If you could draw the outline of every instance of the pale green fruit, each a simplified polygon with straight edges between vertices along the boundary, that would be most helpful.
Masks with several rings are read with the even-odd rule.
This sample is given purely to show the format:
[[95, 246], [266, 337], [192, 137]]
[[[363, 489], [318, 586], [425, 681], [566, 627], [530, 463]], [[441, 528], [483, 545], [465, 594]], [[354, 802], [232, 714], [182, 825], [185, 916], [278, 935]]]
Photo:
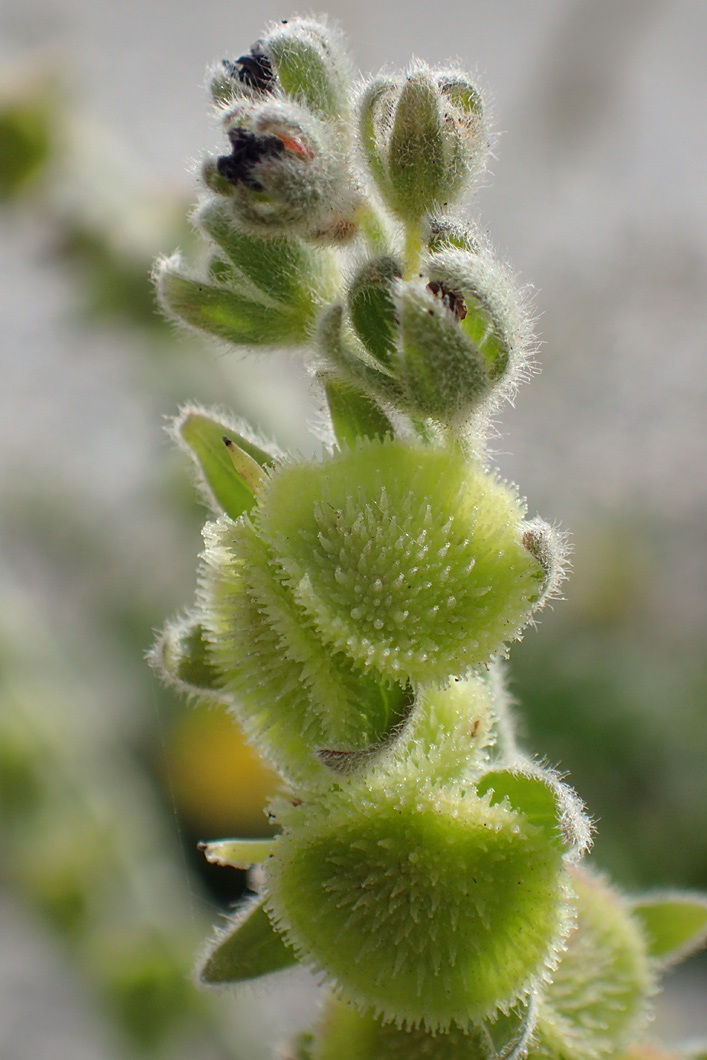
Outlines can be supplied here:
[[324, 643], [283, 582], [276, 575], [276, 565], [266, 542], [260, 539], [249, 522], [224, 519], [205, 527], [206, 549], [200, 580], [198, 615], [208, 642], [210, 659], [221, 676], [220, 687], [232, 697], [237, 715], [247, 733], [288, 777], [315, 777], [325, 771], [316, 755], [323, 750], [365, 751], [380, 742], [408, 713], [413, 693], [400, 685], [366, 673], [341, 652], [334, 652]]
[[[491, 791], [480, 797], [473, 786], [436, 788], [418, 771], [394, 774], [374, 768], [362, 778], [345, 780], [327, 796], [326, 803], [278, 808], [277, 816], [285, 828], [265, 866], [269, 914], [303, 961], [320, 970], [355, 1007], [401, 1026], [441, 1030], [489, 1017], [526, 996], [554, 963], [571, 918], [571, 898], [557, 813], [548, 821], [542, 812], [535, 822], [506, 798], [495, 801]], [[522, 797], [539, 804], [537, 788], [542, 788], [549, 806], [555, 805], [553, 792], [539, 776], [518, 784]]]
[[331, 997], [311, 1041], [311, 1060], [499, 1060], [520, 1060], [525, 1054], [533, 1025], [533, 1006], [519, 1006], [508, 1014], [499, 1013], [496, 1019], [484, 1021], [464, 1031], [454, 1027], [441, 1036], [419, 1029], [404, 1030], [390, 1023], [383, 1023], [369, 1014], [361, 1014], [352, 1007]]
[[515, 491], [456, 450], [423, 448], [401, 442], [373, 442], [313, 464], [293, 464], [274, 473], [263, 492], [255, 523], [270, 548], [275, 568], [291, 596], [332, 652], [343, 652], [355, 665], [401, 683], [442, 683], [487, 662], [520, 634], [543, 593], [548, 577], [536, 559], [523, 545], [523, 507]]
[[540, 1003], [536, 1041], [530, 1052], [530, 1060], [599, 1060], [617, 1056], [637, 1038], [649, 1018], [647, 999], [654, 988], [655, 978], [640, 922], [630, 916], [630, 908], [602, 877], [582, 869], [573, 869], [572, 881], [577, 897], [577, 922], [567, 939], [565, 952]]

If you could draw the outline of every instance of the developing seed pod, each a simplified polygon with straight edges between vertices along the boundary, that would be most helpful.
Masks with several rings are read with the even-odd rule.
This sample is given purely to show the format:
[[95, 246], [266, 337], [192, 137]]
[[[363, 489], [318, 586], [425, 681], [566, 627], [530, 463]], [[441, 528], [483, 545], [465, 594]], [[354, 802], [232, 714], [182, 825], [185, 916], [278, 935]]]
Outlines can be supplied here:
[[404, 281], [400, 264], [393, 257], [374, 258], [363, 265], [349, 286], [348, 307], [355, 337], [347, 335], [342, 314], [337, 320], [334, 307], [320, 319], [319, 336], [322, 351], [344, 375], [369, 391], [376, 399], [386, 401], [415, 418], [429, 418], [452, 427], [461, 427], [482, 405], [486, 414], [504, 397], [510, 397], [526, 370], [533, 336], [528, 315], [505, 269], [487, 253], [475, 252], [447, 243], [425, 260], [417, 277]]
[[452, 1027], [443, 1035], [420, 1029], [402, 1029], [394, 1024], [385, 1023], [369, 1014], [362, 1014], [333, 995], [328, 998], [321, 1018], [314, 1029], [311, 1053], [302, 1054], [302, 1060], [400, 1060], [499, 1060], [524, 1060], [533, 1031], [535, 1005], [517, 1005], [507, 1013], [498, 1013], [494, 1019], [483, 1020], [464, 1031]]
[[331, 777], [325, 761], [317, 757], [320, 751], [369, 753], [391, 736], [410, 711], [413, 695], [405, 683], [380, 674], [366, 671], [343, 652], [330, 650], [280, 577], [272, 551], [247, 521], [233, 522], [225, 518], [205, 527], [206, 547], [201, 571], [196, 617], [204, 629], [211, 661], [220, 675], [220, 685], [248, 735], [287, 777], [295, 780]]
[[453, 202], [483, 163], [488, 139], [480, 90], [467, 77], [456, 71], [434, 70], [418, 62], [401, 78], [378, 77], [366, 89], [360, 102], [360, 131], [365, 153], [374, 177], [386, 202], [403, 219], [413, 223]]
[[650, 1015], [646, 1000], [655, 989], [655, 978], [639, 923], [631, 917], [625, 903], [603, 878], [585, 869], [574, 868], [572, 872], [572, 885], [577, 897], [577, 920], [567, 939], [564, 953], [540, 1001], [535, 1042], [529, 1053], [529, 1060], [583, 1060], [588, 1057], [600, 1060], [621, 1056], [624, 1050], [641, 1032]]
[[295, 464], [280, 469], [270, 478], [257, 511], [256, 526], [268, 546], [283, 585], [329, 651], [343, 653], [354, 665], [403, 684], [443, 683], [487, 662], [517, 636], [535, 608], [546, 584], [546, 573], [522, 543], [524, 511], [515, 492], [455, 450], [423, 448], [394, 441], [364, 443], [354, 451], [337, 454], [317, 464]]
[[[301, 959], [323, 973], [346, 1001], [400, 1027], [443, 1030], [491, 1017], [527, 996], [555, 962], [571, 921], [571, 895], [558, 826], [559, 813], [550, 812], [555, 796], [540, 774], [517, 783], [515, 806], [506, 797], [495, 802], [491, 788], [481, 797], [473, 787], [437, 788], [415, 770], [390, 775], [383, 767], [351, 781], [345, 780], [320, 803], [277, 809], [284, 831], [274, 844], [274, 854], [264, 865], [269, 914]], [[526, 802], [532, 809], [531, 816], [522, 811]]]

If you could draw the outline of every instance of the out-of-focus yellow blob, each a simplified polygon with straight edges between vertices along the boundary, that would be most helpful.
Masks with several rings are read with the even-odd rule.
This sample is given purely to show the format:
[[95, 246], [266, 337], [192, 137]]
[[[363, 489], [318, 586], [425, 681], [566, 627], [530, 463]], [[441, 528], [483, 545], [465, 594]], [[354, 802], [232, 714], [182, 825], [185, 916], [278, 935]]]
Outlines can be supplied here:
[[272, 831], [264, 810], [265, 802], [275, 791], [279, 778], [247, 743], [238, 725], [224, 707], [188, 709], [171, 732], [167, 748], [167, 767], [171, 792], [179, 811], [189, 826], [205, 837], [226, 835], [253, 836], [269, 835]]

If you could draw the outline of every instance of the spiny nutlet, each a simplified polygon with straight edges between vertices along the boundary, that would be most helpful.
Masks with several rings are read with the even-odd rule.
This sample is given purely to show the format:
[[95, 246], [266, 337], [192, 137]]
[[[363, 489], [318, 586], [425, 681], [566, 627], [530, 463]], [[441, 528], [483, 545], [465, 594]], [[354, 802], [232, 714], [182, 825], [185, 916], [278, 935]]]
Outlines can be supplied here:
[[234, 61], [223, 59], [222, 64], [229, 76], [237, 80], [244, 85], [261, 92], [272, 92], [275, 78], [270, 59], [261, 49], [257, 41], [251, 48], [249, 53], [243, 55]]
[[217, 161], [217, 168], [220, 175], [233, 185], [243, 184], [254, 191], [263, 191], [264, 187], [253, 175], [254, 167], [264, 159], [281, 155], [285, 148], [282, 138], [272, 135], [258, 135], [241, 127], [229, 129], [228, 135], [233, 149], [230, 155], [220, 156]]

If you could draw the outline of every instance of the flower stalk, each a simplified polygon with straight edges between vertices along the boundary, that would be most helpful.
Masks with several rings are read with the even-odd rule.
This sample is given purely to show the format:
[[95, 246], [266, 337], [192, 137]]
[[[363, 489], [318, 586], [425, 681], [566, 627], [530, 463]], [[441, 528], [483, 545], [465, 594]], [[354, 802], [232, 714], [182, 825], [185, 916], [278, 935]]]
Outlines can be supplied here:
[[508, 269], [454, 208], [484, 167], [490, 138], [481, 88], [461, 70], [414, 64], [400, 76], [379, 76], [355, 92], [341, 38], [321, 21], [297, 19], [269, 28], [250, 51], [212, 71], [211, 88], [227, 146], [203, 166], [204, 194], [193, 220], [209, 251], [204, 272], [195, 274], [176, 257], [158, 263], [155, 280], [162, 309], [177, 321], [239, 347], [301, 347], [329, 410], [331, 430], [321, 457], [309, 461], [278, 452], [246, 426], [210, 409], [186, 408], [173, 424], [173, 435], [193, 458], [213, 519], [206, 524], [195, 606], [188, 616], [168, 626], [152, 656], [169, 681], [227, 703], [250, 739], [280, 772], [283, 787], [268, 809], [279, 830], [275, 839], [210, 843], [206, 856], [221, 863], [258, 866], [259, 893], [217, 936], [198, 968], [202, 985], [244, 982], [301, 962], [318, 971], [331, 992], [320, 1022], [291, 1046], [298, 1060], [479, 1057], [591, 1060], [621, 1056], [642, 1033], [661, 960], [699, 945], [707, 933], [707, 901], [696, 895], [631, 902], [582, 864], [592, 829], [581, 802], [564, 780], [518, 747], [503, 681], [503, 658], [564, 580], [566, 535], [527, 513], [521, 497], [490, 468], [485, 446], [490, 418], [528, 375], [535, 343], [527, 304]]

